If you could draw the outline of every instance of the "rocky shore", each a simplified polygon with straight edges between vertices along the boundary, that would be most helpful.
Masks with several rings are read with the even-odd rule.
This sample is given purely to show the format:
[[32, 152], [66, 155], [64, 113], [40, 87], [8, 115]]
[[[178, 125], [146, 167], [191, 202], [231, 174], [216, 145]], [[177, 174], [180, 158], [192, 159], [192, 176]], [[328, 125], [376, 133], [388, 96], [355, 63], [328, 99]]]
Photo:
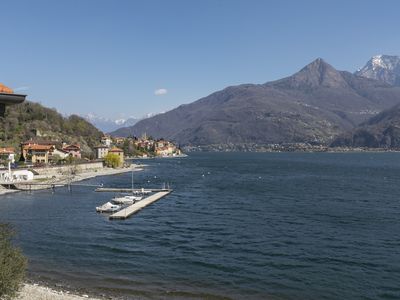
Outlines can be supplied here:
[[98, 300], [101, 298], [95, 298], [85, 294], [80, 295], [61, 290], [55, 290], [51, 288], [37, 284], [28, 283], [24, 283], [16, 299], [17, 300], [85, 300], [89, 299], [94, 300]]

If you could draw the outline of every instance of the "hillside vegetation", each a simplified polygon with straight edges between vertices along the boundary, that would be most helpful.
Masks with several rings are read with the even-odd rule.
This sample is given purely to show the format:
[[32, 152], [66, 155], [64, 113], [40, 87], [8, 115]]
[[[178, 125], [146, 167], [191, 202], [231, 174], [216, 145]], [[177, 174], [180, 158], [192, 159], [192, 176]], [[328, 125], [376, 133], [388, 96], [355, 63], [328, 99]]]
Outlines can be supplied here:
[[91, 124], [82, 118], [76, 115], [72, 115], [68, 117], [64, 117], [54, 109], [47, 108], [38, 103], [27, 101], [22, 104], [8, 107], [4, 118], [0, 118], [0, 146], [12, 146], [18, 149], [20, 143], [31, 138], [38, 138], [42, 140], [49, 140], [70, 143], [80, 143], [84, 156], [92, 156], [92, 150], [103, 134], [103, 133]]
[[374, 117], [361, 124], [354, 129], [341, 135], [332, 142], [331, 146], [336, 147], [356, 147], [379, 148], [383, 148], [400, 149], [400, 104], [395, 106], [378, 114]]

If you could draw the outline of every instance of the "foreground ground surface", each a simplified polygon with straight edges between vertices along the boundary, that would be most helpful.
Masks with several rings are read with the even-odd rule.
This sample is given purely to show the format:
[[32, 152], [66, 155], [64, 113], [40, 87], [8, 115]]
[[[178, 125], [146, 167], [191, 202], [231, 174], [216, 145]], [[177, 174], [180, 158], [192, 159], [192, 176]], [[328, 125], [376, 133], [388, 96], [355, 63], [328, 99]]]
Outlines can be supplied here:
[[36, 285], [38, 284], [24, 284], [17, 299], [18, 300], [75, 300], [90, 299], [95, 300], [98, 298], [93, 298], [86, 295], [74, 295], [69, 292], [57, 291], [47, 287]]

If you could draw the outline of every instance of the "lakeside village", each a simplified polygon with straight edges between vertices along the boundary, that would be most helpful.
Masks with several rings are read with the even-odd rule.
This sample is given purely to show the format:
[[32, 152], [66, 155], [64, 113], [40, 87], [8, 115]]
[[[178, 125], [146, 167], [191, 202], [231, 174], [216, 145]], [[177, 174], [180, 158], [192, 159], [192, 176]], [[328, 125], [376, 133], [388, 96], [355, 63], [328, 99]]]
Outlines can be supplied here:
[[66, 184], [73, 181], [77, 181], [101, 175], [106, 175], [127, 172], [134, 169], [140, 170], [137, 165], [126, 163], [126, 159], [137, 158], [170, 157], [182, 156], [181, 150], [171, 142], [163, 139], [155, 140], [145, 135], [140, 138], [132, 137], [124, 138], [105, 135], [99, 140], [99, 145], [94, 147], [91, 157], [82, 153], [80, 144], [68, 144], [57, 141], [48, 141], [35, 138], [21, 143], [19, 151], [11, 147], [0, 147], [0, 186], [0, 193], [6, 193], [5, 189], [22, 190], [24, 182], [34, 182], [43, 184], [34, 186], [34, 189], [46, 188], [54, 184]]

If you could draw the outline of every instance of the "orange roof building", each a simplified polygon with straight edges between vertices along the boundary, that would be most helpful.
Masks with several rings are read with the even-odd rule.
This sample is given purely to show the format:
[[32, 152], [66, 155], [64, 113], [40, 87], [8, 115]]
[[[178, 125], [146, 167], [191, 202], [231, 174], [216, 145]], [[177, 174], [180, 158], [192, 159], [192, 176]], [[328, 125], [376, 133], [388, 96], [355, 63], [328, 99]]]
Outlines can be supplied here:
[[54, 144], [48, 143], [44, 144], [40, 143], [35, 143], [31, 141], [31, 143], [27, 142], [23, 143], [21, 143], [21, 153], [24, 159], [26, 160], [30, 158], [29, 160], [33, 163], [43, 163], [47, 164], [49, 161], [52, 155], [52, 153], [56, 148]]
[[14, 94], [12, 93], [14, 93], [13, 90], [4, 85], [5, 84], [0, 83], [0, 93]]
[[124, 163], [124, 153], [122, 149], [115, 147], [114, 147], [107, 152], [110, 153], [118, 155], [119, 159], [120, 166], [122, 166]]
[[13, 105], [21, 103], [25, 101], [26, 95], [24, 95], [14, 94], [13, 90], [0, 83], [0, 116], [4, 118], [6, 107], [6, 106]]
[[115, 147], [114, 147], [110, 150], [109, 151], [109, 152], [114, 153], [119, 153], [123, 152], [123, 150], [119, 148]]
[[0, 155], [5, 154], [3, 155], [9, 154], [7, 155], [12, 154], [16, 153], [15, 152], [15, 149], [11, 147], [7, 147], [3, 148], [0, 148]]

